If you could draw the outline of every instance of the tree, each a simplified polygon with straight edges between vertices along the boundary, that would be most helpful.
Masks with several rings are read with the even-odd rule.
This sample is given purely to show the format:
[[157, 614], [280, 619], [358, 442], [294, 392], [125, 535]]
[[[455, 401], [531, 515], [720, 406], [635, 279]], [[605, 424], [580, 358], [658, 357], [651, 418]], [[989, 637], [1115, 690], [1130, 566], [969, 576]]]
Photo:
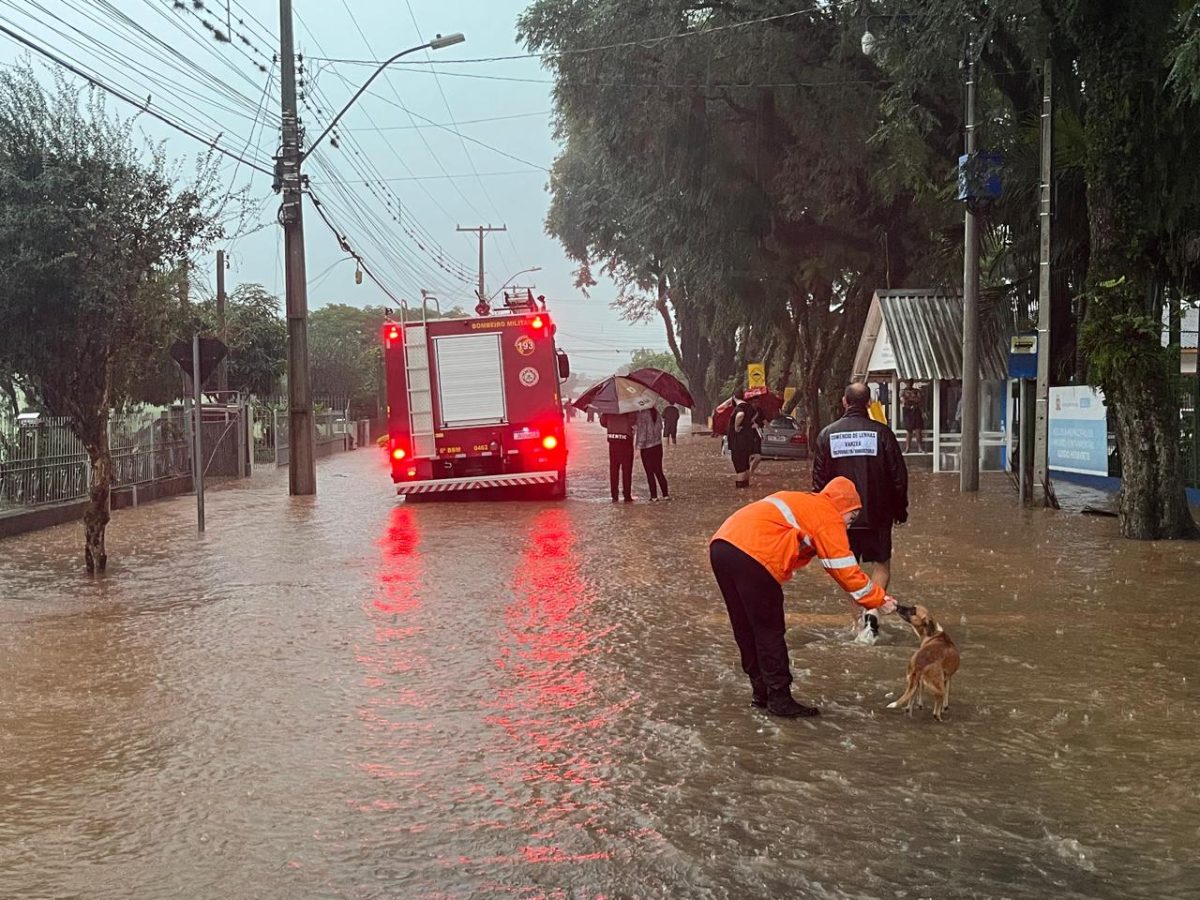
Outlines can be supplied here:
[[[935, 184], [948, 182], [946, 108], [956, 95], [965, 29], [975, 34], [982, 78], [984, 141], [1005, 150], [1005, 201], [988, 217], [999, 269], [1011, 274], [994, 285], [1018, 320], [1027, 314], [1036, 269], [1032, 243], [1036, 178], [1029, 150], [1035, 130], [1040, 62], [1051, 59], [1055, 86], [1055, 218], [1052, 266], [1053, 373], [1059, 378], [1078, 374], [1102, 388], [1112, 412], [1123, 469], [1119, 511], [1122, 534], [1135, 538], [1187, 537], [1196, 533], [1185, 499], [1179, 444], [1178, 372], [1161, 338], [1164, 306], [1178, 303], [1200, 275], [1200, 177], [1192, 160], [1200, 131], [1200, 34], [1197, 3], [1156, 0], [1138, 3], [1084, 0], [1063, 5], [1021, 0], [976, 5], [967, 16], [958, 0], [924, 0], [909, 27], [894, 27], [893, 51], [882, 57], [882, 68], [894, 81], [882, 132], [912, 136], [905, 146], [908, 171]], [[911, 4], [890, 0], [872, 5], [885, 15], [910, 12]]]
[[[226, 324], [229, 350], [228, 367], [229, 389], [264, 397], [273, 395], [286, 368], [287, 358], [287, 327], [280, 315], [281, 301], [258, 283], [240, 284], [228, 298], [226, 306]], [[215, 301], [207, 301], [198, 307], [205, 327], [210, 332], [216, 332]]]
[[107, 562], [105, 535], [110, 516], [112, 468], [107, 425], [113, 409], [123, 406], [153, 357], [169, 343], [176, 308], [174, 272], [179, 262], [219, 237], [215, 196], [215, 166], [209, 157], [199, 160], [194, 178], [184, 183], [177, 167], [169, 166], [161, 147], [148, 147], [133, 138], [133, 123], [109, 117], [99, 92], [82, 92], [59, 79], [51, 89], [44, 89], [28, 66], [0, 72], [0, 273], [0, 365], [18, 374], [31, 399], [54, 415], [71, 417], [72, 428], [87, 450], [91, 468], [89, 501], [85, 514], [85, 563], [89, 573], [104, 572]]
[[379, 415], [384, 386], [383, 356], [380, 329], [385, 317], [384, 310], [378, 307], [359, 308], [343, 304], [331, 304], [311, 312], [309, 319], [310, 371], [314, 394], [326, 396], [332, 405], [344, 405], [373, 417]]
[[[846, 343], [858, 338], [874, 288], [903, 280], [942, 227], [939, 207], [894, 179], [883, 178], [886, 150], [870, 142], [884, 91], [848, 37], [849, 13], [836, 4], [820, 5], [749, 28], [728, 27], [779, 13], [776, 3], [759, 0], [736, 4], [621, 0], [599, 5], [567, 0], [537, 0], [520, 19], [521, 33], [530, 49], [553, 52], [559, 134], [566, 142], [551, 175], [552, 203], [546, 226], [580, 264], [580, 282], [586, 285], [596, 264], [624, 288], [619, 303], [629, 318], [661, 317], [672, 353], [686, 376], [702, 417], [723, 385], [740, 374], [748, 357], [779, 364], [774, 379], [786, 382], [794, 365], [799, 371], [810, 426], [819, 429], [823, 416], [818, 394]], [[690, 39], [646, 43], [647, 35], [690, 33]], [[620, 51], [575, 51], [616, 43]]]
[[686, 384], [687, 379], [679, 367], [673, 353], [666, 351], [641, 348], [632, 352], [630, 363], [622, 367], [627, 372], [647, 367], [659, 369], [675, 376]]

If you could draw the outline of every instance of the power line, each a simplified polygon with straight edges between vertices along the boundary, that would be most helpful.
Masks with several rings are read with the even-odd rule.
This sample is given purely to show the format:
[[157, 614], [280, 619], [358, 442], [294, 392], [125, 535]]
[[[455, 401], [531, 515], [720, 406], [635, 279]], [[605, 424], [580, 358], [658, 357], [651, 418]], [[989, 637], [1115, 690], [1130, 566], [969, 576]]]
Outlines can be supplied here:
[[[831, 10], [857, 5], [861, 0], [843, 0], [839, 3], [822, 3], [799, 10], [706, 28], [641, 39], [582, 48], [481, 58], [438, 60], [438, 64], [472, 64], [531, 59], [543, 60], [630, 47], [652, 47], [671, 40], [701, 36], [789, 19], [812, 12]], [[323, 61], [347, 64], [379, 66], [383, 61], [355, 59], [319, 58]], [[419, 65], [432, 63], [432, 60], [411, 60], [398, 63], [402, 65]]]
[[[443, 126], [426, 117], [412, 111], [398, 101], [393, 101], [369, 90], [368, 93], [384, 102], [394, 106], [416, 119], [429, 123], [431, 127], [436, 127], [456, 135], [462, 140], [470, 141], [491, 151], [512, 160], [540, 170], [549, 173], [549, 168], [514, 155], [473, 137], [462, 134], [454, 129]], [[500, 212], [496, 211], [497, 217], [500, 218]]]
[[83, 79], [92, 85], [116, 97], [174, 129], [196, 140], [215, 151], [243, 163], [249, 167], [265, 174], [273, 175], [273, 171], [221, 146], [216, 139], [207, 139], [152, 108], [148, 102], [135, 99], [96, 76], [86, 72], [67, 61], [57, 54], [9, 28], [5, 24], [0, 24], [0, 32], [17, 42]]
[[[439, 180], [451, 178], [462, 178], [475, 177], [476, 174], [480, 177], [495, 177], [521, 175], [543, 175], [547, 170], [540, 168], [528, 168], [524, 169], [476, 173], [428, 175], [395, 177], [386, 177], [378, 180], [386, 183]], [[348, 185], [373, 183], [369, 180], [339, 180], [323, 182], [329, 184], [335, 183]]]
[[[347, 0], [342, 0], [343, 4], [351, 18], [356, 30], [370, 53], [375, 54], [370, 42], [349, 5]], [[434, 152], [425, 136], [423, 131], [418, 131], [417, 133], [422, 143], [441, 172], [446, 173], [446, 169], [442, 163], [440, 156]], [[467, 205], [477, 215], [484, 218], [469, 199], [455, 180], [451, 179], [450, 183], [456, 192]], [[385, 71], [384, 76], [384, 81], [388, 84], [389, 88], [395, 96], [398, 105], [403, 109], [403, 105], [400, 101], [399, 93], [390, 79], [389, 73]], [[348, 86], [352, 86], [349, 81], [342, 73], [335, 70], [335, 74]], [[314, 42], [318, 48], [318, 50], [322, 50], [319, 43], [314, 36]], [[448, 219], [453, 217], [442, 207], [442, 209]], [[311, 35], [311, 31], [301, 18], [301, 22]], [[412, 114], [409, 112], [410, 120], [414, 125], [416, 124]], [[393, 152], [400, 158], [394, 147], [392, 147]], [[373, 122], [368, 115], [368, 120]], [[406, 171], [408, 165], [405, 163]], [[387, 146], [391, 147], [390, 142]]]
[[380, 126], [376, 129], [360, 128], [342, 128], [343, 131], [367, 131], [371, 130], [386, 131], [411, 130], [429, 128], [445, 128], [528, 118], [547, 117], [553, 114], [554, 110], [544, 110], [544, 111], [489, 117], [440, 123], [434, 122], [424, 125], [410, 125]]
[[[503, 217], [479, 175], [472, 156], [467, 146], [465, 137], [458, 130], [446, 129], [457, 135], [464, 154], [485, 199], [499, 220]], [[439, 77], [435, 74], [434, 79], [440, 96], [449, 116], [453, 119], [454, 115]], [[405, 0], [408, 11], [416, 32], [420, 35], [421, 29], [414, 12], [411, 0]], [[505, 236], [514, 253], [519, 255], [510, 231], [505, 231]], [[432, 61], [428, 48], [424, 53], [426, 60]], [[508, 154], [503, 154], [510, 158], [518, 159]], [[501, 256], [503, 262], [503, 252]]]

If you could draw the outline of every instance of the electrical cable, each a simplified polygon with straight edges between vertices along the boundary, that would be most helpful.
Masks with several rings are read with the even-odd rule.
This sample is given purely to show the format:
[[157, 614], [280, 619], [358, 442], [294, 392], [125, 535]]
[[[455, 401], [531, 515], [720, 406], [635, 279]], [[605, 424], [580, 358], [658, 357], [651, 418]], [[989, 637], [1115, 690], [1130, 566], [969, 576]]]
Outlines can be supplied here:
[[133, 98], [121, 90], [112, 86], [97, 76], [88, 73], [64, 59], [55, 52], [16, 32], [3, 23], [10, 20], [0, 20], [0, 32], [15, 41], [76, 75], [95, 87], [120, 99], [144, 113], [203, 144], [216, 152], [240, 161], [249, 167], [265, 174], [274, 175], [272, 171], [221, 146], [216, 139], [207, 139], [156, 110], [147, 103]]

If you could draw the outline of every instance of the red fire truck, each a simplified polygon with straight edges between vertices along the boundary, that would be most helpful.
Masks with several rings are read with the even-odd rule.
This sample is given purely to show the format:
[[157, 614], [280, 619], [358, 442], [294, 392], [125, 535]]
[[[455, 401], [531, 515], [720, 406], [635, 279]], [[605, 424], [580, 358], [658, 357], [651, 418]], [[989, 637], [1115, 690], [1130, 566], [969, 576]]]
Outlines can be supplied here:
[[509, 492], [523, 491], [559, 500], [566, 495], [566, 450], [560, 380], [569, 376], [569, 361], [555, 346], [555, 327], [548, 312], [531, 297], [506, 303], [506, 310], [495, 315], [483, 304], [478, 317], [431, 319], [407, 312], [399, 322], [386, 321], [383, 328], [389, 427], [388, 450], [398, 494], [412, 496], [466, 491]]

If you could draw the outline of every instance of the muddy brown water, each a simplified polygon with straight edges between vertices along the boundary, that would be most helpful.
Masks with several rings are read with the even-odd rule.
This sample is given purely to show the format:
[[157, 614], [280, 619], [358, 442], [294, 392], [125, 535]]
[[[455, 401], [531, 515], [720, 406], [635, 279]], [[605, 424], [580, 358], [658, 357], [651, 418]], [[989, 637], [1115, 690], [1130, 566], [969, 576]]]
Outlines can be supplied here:
[[[705, 553], [705, 539], [746, 494], [735, 492], [712, 439], [688, 438], [666, 455], [674, 502], [610, 506], [601, 432], [581, 422], [572, 427], [572, 492], [568, 502], [405, 505], [392, 495], [383, 458], [366, 449], [321, 463], [317, 499], [288, 499], [283, 472], [209, 493], [207, 535], [196, 538], [191, 497], [118, 513], [110, 530], [112, 571], [96, 583], [81, 576], [76, 525], [0, 542], [0, 898], [929, 897], [1200, 897], [1200, 680], [1194, 607], [1200, 570], [1195, 544], [1121, 542], [1110, 519], [1017, 511], [1005, 479], [987, 478], [978, 498], [959, 498], [954, 477], [914, 474], [912, 525], [897, 532], [896, 595], [928, 605], [958, 642], [964, 659], [945, 724], [883, 708], [898, 693], [915, 639], [893, 617], [875, 648], [849, 642], [847, 604], [823, 572], [802, 572], [788, 589], [789, 636], [799, 697], [822, 705], [819, 721], [778, 721], [753, 710]], [[752, 495], [807, 485], [804, 463], [767, 463]]]

